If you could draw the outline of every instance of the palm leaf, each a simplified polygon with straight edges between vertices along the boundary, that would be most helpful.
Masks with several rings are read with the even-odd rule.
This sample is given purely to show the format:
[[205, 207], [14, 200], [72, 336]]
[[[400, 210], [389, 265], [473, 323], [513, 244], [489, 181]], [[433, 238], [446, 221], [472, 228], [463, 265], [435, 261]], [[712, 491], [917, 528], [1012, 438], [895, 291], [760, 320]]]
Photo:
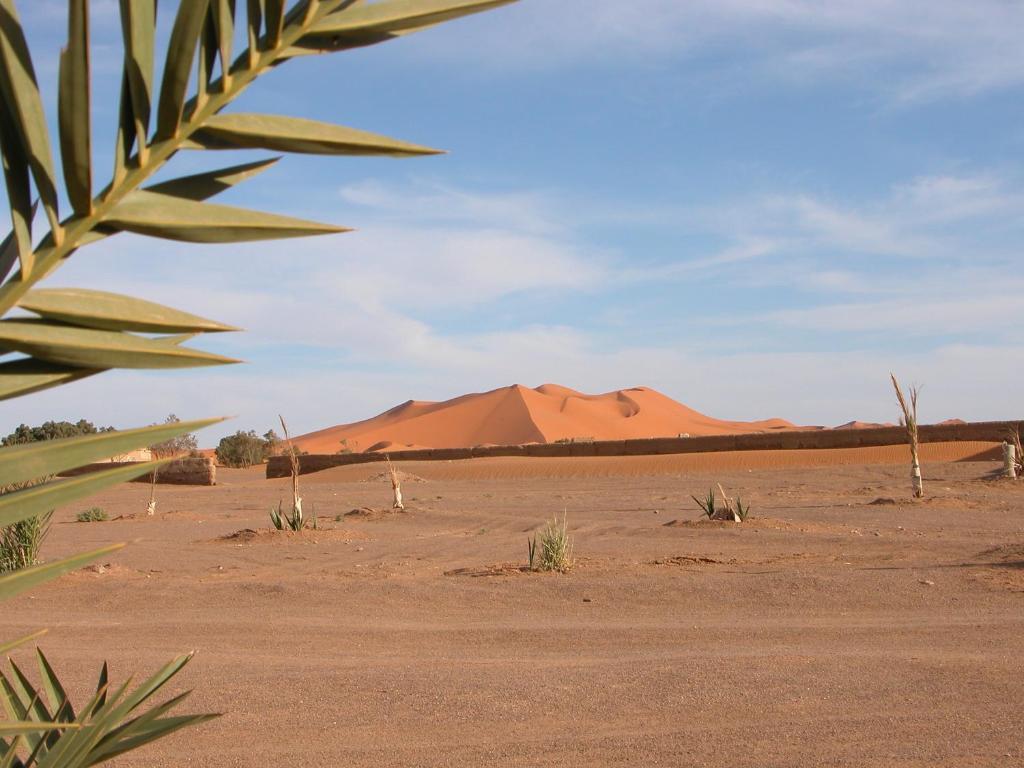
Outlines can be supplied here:
[[120, 0], [121, 21], [125, 55], [124, 61], [117, 155], [118, 166], [123, 167], [130, 155], [133, 143], [137, 143], [141, 152], [145, 147], [151, 114], [154, 72], [154, 41], [156, 21], [156, 0]]
[[24, 358], [0, 363], [0, 401], [29, 394], [83, 379], [101, 372], [101, 370], [80, 368], [76, 366], [61, 365], [31, 358]]
[[67, 47], [61, 53], [59, 67], [59, 130], [64, 176], [69, 198], [76, 214], [87, 217], [92, 210], [91, 152], [90, 143], [90, 82], [89, 59], [89, 21], [87, 0], [69, 0], [69, 38]]
[[52, 481], [22, 490], [0, 495], [0, 526], [6, 526], [47, 512], [120, 483], [125, 482], [153, 471], [167, 463], [169, 460], [132, 464], [70, 478]]
[[11, 641], [0, 642], [0, 654], [6, 654], [10, 651], [35, 640], [46, 634], [47, 630], [43, 629], [18, 639]]
[[99, 433], [11, 446], [0, 449], [0, 486], [14, 483], [28, 477], [45, 477], [131, 451], [135, 449], [155, 444], [219, 423], [223, 419], [206, 419], [195, 421], [170, 423], [134, 429]]
[[240, 183], [257, 175], [278, 162], [278, 158], [271, 159], [242, 164], [217, 170], [174, 179], [147, 187], [145, 191], [197, 201], [204, 201]]
[[31, 230], [34, 208], [31, 202], [30, 175], [27, 152], [5, 104], [0, 104], [0, 159], [2, 163], [12, 222], [12, 231], [5, 240], [0, 257], [2, 261], [2, 278], [6, 277], [16, 260], [20, 261], [22, 273], [27, 276], [32, 270], [34, 260]]
[[126, 333], [84, 328], [39, 320], [16, 319], [12, 320], [0, 320], [0, 345], [44, 361], [90, 369], [119, 368], [179, 368], [226, 364], [239, 361], [210, 353], [182, 347], [159, 340]]
[[235, 331], [236, 328], [155, 303], [115, 293], [82, 289], [35, 289], [19, 303], [22, 308], [48, 319], [65, 323], [103, 330], [174, 334], [197, 332], [201, 333]]
[[59, 241], [61, 232], [53, 161], [47, 123], [30, 53], [13, 0], [0, 0], [0, 91], [17, 133], [25, 150], [35, 183], [55, 236]]
[[355, 129], [306, 119], [260, 114], [219, 114], [211, 117], [200, 130], [193, 134], [191, 146], [198, 146], [204, 149], [266, 149], [285, 152], [327, 155], [389, 155], [398, 157], [439, 154], [438, 150]]
[[326, 51], [336, 51], [376, 44], [447, 21], [509, 4], [516, 0], [381, 0], [370, 4], [363, 3], [329, 14], [320, 21], [309, 34], [300, 39], [295, 47]]
[[189, 242], [223, 243], [285, 238], [337, 233], [349, 231], [345, 228], [266, 213], [195, 201], [147, 191], [137, 191], [127, 196], [110, 214], [105, 221], [106, 226], [139, 234]]
[[158, 109], [156, 135], [159, 140], [177, 136], [185, 104], [190, 73], [209, 4], [209, 0], [191, 0], [180, 4], [168, 46]]

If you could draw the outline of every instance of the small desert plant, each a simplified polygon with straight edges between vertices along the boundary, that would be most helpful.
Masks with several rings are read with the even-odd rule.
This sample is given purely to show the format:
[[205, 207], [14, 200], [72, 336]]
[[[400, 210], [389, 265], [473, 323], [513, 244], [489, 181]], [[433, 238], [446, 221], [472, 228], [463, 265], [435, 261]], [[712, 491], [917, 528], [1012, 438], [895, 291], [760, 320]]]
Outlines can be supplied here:
[[[302, 507], [302, 499], [299, 493], [299, 476], [301, 469], [297, 451], [292, 443], [286, 423], [282, 416], [278, 416], [284, 432], [286, 445], [286, 454], [289, 458], [293, 498], [290, 512], [283, 511], [283, 502], [279, 501], [277, 509], [271, 508], [270, 513], [271, 520], [276, 530], [302, 531], [307, 524]], [[312, 517], [312, 525], [314, 529], [318, 527], [315, 513]]]
[[895, 376], [891, 373], [890, 375], [902, 413], [901, 424], [905, 427], [911, 452], [911, 475], [913, 495], [916, 499], [924, 496], [919, 456], [919, 444], [917, 407], [920, 388], [913, 385], [910, 390], [910, 401], [909, 405]]
[[537, 537], [536, 533], [532, 538], [528, 538], [527, 542], [528, 544], [528, 567], [530, 571], [535, 570], [535, 566], [537, 550]]
[[736, 499], [734, 512], [741, 522], [745, 521], [749, 515], [750, 509], [749, 503], [744, 505], [740, 496]]
[[[542, 571], [551, 571], [566, 572], [571, 569], [574, 563], [572, 554], [573, 549], [572, 539], [568, 534], [566, 517], [564, 513], [561, 523], [557, 520], [557, 516], [553, 517], [539, 533], [539, 541], [536, 536], [531, 545], [531, 562], [536, 562], [536, 569]], [[539, 553], [535, 550], [539, 543]]]
[[40, 548], [49, 531], [52, 511], [21, 520], [0, 530], [0, 572], [4, 573], [18, 570], [38, 564]]
[[94, 522], [107, 521], [109, 517], [106, 511], [99, 507], [94, 507], [77, 514], [76, 519], [79, 522]]
[[1009, 429], [1007, 442], [1014, 447], [1014, 468], [1015, 474], [1019, 477], [1024, 476], [1024, 449], [1022, 449], [1021, 439], [1019, 429]]
[[707, 496], [704, 500], [692, 495], [690, 496], [697, 504], [705, 516], [709, 519], [715, 519], [716, 515], [716, 499], [714, 489], [709, 489]]
[[750, 503], [744, 505], [740, 496], [735, 501], [727, 494], [719, 482], [718, 489], [721, 500], [720, 505], [713, 488], [708, 491], [706, 498], [702, 499], [695, 496], [691, 496], [701, 510], [704, 516], [711, 520], [724, 520], [738, 522], [744, 522], [750, 514]]

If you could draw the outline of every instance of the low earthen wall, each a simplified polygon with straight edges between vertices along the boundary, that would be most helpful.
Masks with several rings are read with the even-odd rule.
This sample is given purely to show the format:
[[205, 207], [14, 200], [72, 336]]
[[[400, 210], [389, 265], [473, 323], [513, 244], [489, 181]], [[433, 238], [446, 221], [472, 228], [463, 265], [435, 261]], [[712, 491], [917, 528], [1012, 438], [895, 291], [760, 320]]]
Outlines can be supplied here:
[[[212, 486], [216, 484], [216, 465], [212, 459], [203, 457], [189, 457], [173, 461], [161, 467], [157, 473], [157, 484]], [[91, 464], [61, 473], [61, 477], [71, 477], [121, 467], [137, 465], [145, 462], [101, 462]], [[152, 472], [136, 478], [133, 482], [152, 483]]]
[[[682, 438], [661, 438], [541, 444], [450, 449], [427, 449], [396, 451], [386, 454], [394, 461], [444, 461], [491, 457], [525, 456], [530, 457], [629, 456], [755, 450], [792, 450], [888, 446], [906, 443], [906, 431], [901, 427], [875, 427], [862, 429], [800, 430]], [[1002, 442], [1011, 430], [1024, 431], [1024, 421], [1001, 421], [919, 426], [920, 442]], [[300, 457], [300, 472], [306, 474], [338, 466], [385, 461], [385, 452], [324, 455], [305, 455]], [[272, 457], [267, 464], [266, 476], [271, 479], [290, 476], [290, 463], [286, 457]]]

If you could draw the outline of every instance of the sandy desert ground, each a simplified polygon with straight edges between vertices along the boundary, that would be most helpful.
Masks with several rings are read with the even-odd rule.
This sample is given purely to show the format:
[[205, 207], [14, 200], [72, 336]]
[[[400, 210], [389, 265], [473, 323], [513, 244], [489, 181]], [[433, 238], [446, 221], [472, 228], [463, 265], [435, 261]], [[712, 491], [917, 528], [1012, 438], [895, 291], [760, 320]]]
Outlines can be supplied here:
[[[158, 515], [145, 517], [148, 485], [125, 484], [93, 500], [120, 521], [72, 523], [76, 509], [59, 510], [45, 553], [49, 558], [118, 540], [133, 543], [103, 566], [71, 575], [4, 606], [0, 637], [51, 626], [43, 647], [81, 695], [106, 657], [115, 677], [151, 670], [180, 651], [199, 651], [177, 685], [196, 688], [189, 710], [225, 712], [225, 717], [116, 762], [122, 766], [626, 766], [1024, 766], [1024, 483], [994, 479], [996, 461], [970, 461], [988, 446], [925, 446], [926, 500], [911, 502], [904, 453], [878, 449], [815, 459], [814, 452], [594, 459], [497, 459], [405, 465], [408, 512], [346, 516], [353, 508], [387, 508], [391, 492], [377, 465], [345, 467], [303, 478], [307, 510], [315, 506], [325, 530], [297, 535], [267, 533], [267, 509], [288, 493], [288, 481], [264, 481], [261, 470], [222, 471], [214, 488], [158, 488]], [[564, 509], [575, 539], [577, 566], [568, 574], [523, 573], [527, 534]], [[699, 522], [691, 497], [718, 481], [753, 504], [755, 518], [743, 524]]]

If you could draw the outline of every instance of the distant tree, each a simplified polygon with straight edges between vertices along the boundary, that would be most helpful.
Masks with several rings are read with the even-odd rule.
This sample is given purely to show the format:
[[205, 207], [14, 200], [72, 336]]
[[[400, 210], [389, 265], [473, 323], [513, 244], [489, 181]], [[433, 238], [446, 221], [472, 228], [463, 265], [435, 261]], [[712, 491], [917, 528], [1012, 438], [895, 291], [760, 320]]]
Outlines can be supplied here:
[[46, 421], [42, 425], [31, 427], [23, 423], [13, 432], [0, 440], [0, 444], [7, 446], [105, 432], [115, 431], [113, 427], [105, 427], [97, 428], [92, 422], [82, 419], [75, 423], [64, 421]]
[[[169, 458], [188, 455], [198, 450], [198, 443], [195, 434], [190, 433], [150, 446], [154, 458]], [[181, 421], [175, 414], [171, 414], [164, 420], [165, 424], [177, 423]]]
[[238, 468], [244, 468], [265, 462], [268, 453], [269, 443], [266, 438], [262, 438], [253, 431], [239, 431], [233, 435], [222, 438], [216, 449], [217, 461], [224, 466]]

